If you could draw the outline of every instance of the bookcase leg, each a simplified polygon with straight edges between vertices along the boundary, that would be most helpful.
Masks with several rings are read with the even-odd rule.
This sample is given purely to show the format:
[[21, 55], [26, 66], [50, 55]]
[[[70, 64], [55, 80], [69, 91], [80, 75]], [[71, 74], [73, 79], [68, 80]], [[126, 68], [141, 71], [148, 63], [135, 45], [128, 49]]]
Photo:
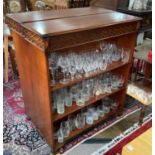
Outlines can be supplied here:
[[140, 127], [143, 123], [143, 119], [145, 115], [145, 113], [146, 107], [144, 106], [143, 105], [140, 111], [139, 123]]
[[32, 119], [28, 116], [25, 118], [30, 121]]
[[117, 113], [117, 114], [115, 115], [120, 116], [123, 114], [123, 107], [120, 107], [120, 108]]

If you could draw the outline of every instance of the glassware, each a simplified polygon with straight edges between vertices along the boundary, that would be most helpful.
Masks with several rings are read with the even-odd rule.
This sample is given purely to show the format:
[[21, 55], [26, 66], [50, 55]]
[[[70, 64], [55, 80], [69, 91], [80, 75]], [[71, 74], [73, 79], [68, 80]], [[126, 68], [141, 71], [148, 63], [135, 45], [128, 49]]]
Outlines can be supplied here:
[[86, 124], [91, 125], [97, 120], [100, 118], [98, 117], [104, 117], [108, 112], [109, 114], [110, 110], [114, 110], [118, 108], [118, 101], [109, 97], [104, 97], [106, 98], [102, 99], [102, 103], [96, 106], [92, 106], [87, 108], [87, 111], [83, 110], [75, 115], [69, 115], [67, 121], [64, 121], [60, 123], [60, 127], [57, 131], [57, 138], [59, 143], [62, 143], [65, 137], [68, 137], [70, 133], [71, 132], [77, 128], [78, 129], [82, 129]]
[[83, 100], [82, 96], [80, 95], [82, 94], [78, 94], [78, 96], [76, 98], [76, 105], [79, 106], [83, 106], [85, 103]]
[[64, 137], [68, 137], [70, 133], [70, 128], [69, 121], [63, 121], [62, 123], [61, 121], [60, 128], [61, 129], [64, 136]]
[[130, 54], [129, 49], [123, 49], [122, 47], [121, 60], [124, 62], [128, 62], [129, 60], [129, 52]]
[[75, 77], [76, 70], [75, 66], [71, 66], [69, 71], [71, 75], [71, 80], [74, 80], [74, 75]]
[[64, 139], [64, 137], [62, 129], [61, 128], [57, 131], [57, 135], [58, 143], [63, 143]]
[[54, 112], [56, 109], [59, 114], [63, 114], [65, 110], [65, 107], [63, 106], [70, 107], [71, 107], [73, 103], [74, 102], [75, 102], [77, 106], [84, 106], [84, 104], [88, 101], [89, 101], [92, 96], [96, 96], [101, 95], [106, 93], [110, 93], [114, 90], [119, 88], [123, 86], [124, 82], [124, 77], [121, 75], [114, 74], [110, 72], [109, 72], [94, 78], [83, 81], [80, 83], [67, 88], [64, 88], [58, 91], [54, 92], [53, 97], [54, 101], [53, 106]]
[[121, 87], [123, 87], [124, 83], [124, 78], [121, 74], [118, 78], [117, 83], [118, 81], [118, 85], [119, 89]]
[[102, 105], [99, 105], [97, 108], [98, 116], [100, 117], [104, 117], [105, 115], [105, 113], [103, 109]]
[[88, 125], [92, 125], [94, 120], [93, 117], [92, 113], [88, 112], [86, 114], [86, 122]]
[[73, 102], [76, 102], [77, 94], [77, 89], [78, 91], [77, 85], [75, 85], [71, 87], [70, 90], [70, 94]]
[[56, 82], [56, 78], [55, 80], [56, 74], [56, 72], [58, 68], [57, 69], [58, 65], [57, 67], [57, 62], [58, 58], [56, 53], [52, 52], [54, 53], [51, 53], [50, 57], [48, 58], [49, 62], [48, 60], [49, 64], [49, 69], [52, 75], [52, 84], [55, 84]]
[[52, 75], [52, 84], [56, 83], [58, 77], [56, 76], [58, 72], [62, 72], [61, 78], [59, 75], [59, 82], [63, 84], [67, 83], [70, 81], [68, 80], [73, 80], [76, 78], [80, 78], [83, 76], [87, 77], [94, 73], [95, 72], [104, 70], [107, 68], [108, 64], [122, 60], [122, 61], [127, 62], [129, 61], [129, 49], [119, 48], [113, 43], [101, 43], [99, 48], [93, 49], [89, 49], [88, 51], [84, 51], [74, 52], [74, 51], [67, 53], [52, 53], [50, 57], [49, 58], [49, 68]]
[[133, 4], [133, 10], [142, 10], [143, 8], [143, 0], [135, 0]]
[[75, 121], [76, 128], [80, 129], [84, 127], [85, 123], [84, 125], [84, 119], [85, 119], [83, 115], [80, 113], [79, 112], [76, 116]]
[[109, 100], [110, 99], [106, 98], [102, 100], [102, 107], [103, 109], [106, 114], [110, 112], [110, 105]]
[[61, 94], [59, 97], [58, 95], [56, 100], [57, 110], [58, 115], [59, 114], [63, 114], [65, 112], [64, 101], [63, 96]]
[[117, 75], [115, 75], [113, 74], [111, 78], [111, 88], [115, 90], [116, 89], [118, 89], [117, 79]]
[[64, 84], [69, 82], [66, 76], [67, 74], [68, 69], [69, 65], [69, 62], [67, 61], [67, 57], [60, 56], [58, 60], [58, 66], [60, 66], [62, 70], [63, 75], [63, 79], [60, 81], [63, 85]]
[[75, 101], [76, 99], [76, 105], [79, 106], [83, 106], [85, 104], [85, 100], [83, 95], [84, 95], [81, 89], [79, 90], [77, 90], [77, 95]]
[[82, 122], [82, 126], [84, 127], [86, 123], [86, 113], [83, 109], [81, 112]]
[[68, 121], [70, 126], [70, 131], [73, 131], [76, 127], [75, 120], [75, 116], [71, 115], [68, 117]]
[[119, 104], [115, 101], [114, 100], [111, 104], [111, 109], [113, 110], [117, 109], [118, 105]]
[[96, 111], [94, 111], [93, 115], [93, 119], [96, 120], [98, 120], [99, 116], [98, 112]]
[[72, 97], [69, 91], [69, 88], [63, 90], [65, 91], [63, 92], [65, 105], [67, 107], [71, 107], [72, 105]]

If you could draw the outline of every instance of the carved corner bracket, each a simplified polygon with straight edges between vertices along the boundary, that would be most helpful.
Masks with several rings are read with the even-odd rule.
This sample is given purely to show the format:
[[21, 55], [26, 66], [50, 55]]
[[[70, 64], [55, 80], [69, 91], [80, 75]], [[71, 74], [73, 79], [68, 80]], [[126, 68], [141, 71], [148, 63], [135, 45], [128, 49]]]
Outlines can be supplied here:
[[39, 48], [44, 51], [46, 48], [46, 47], [44, 39], [35, 33], [29, 30], [22, 26], [23, 25], [19, 23], [8, 17], [6, 17], [6, 22], [10, 28], [14, 31], [15, 31], [22, 36], [28, 41], [30, 42]]

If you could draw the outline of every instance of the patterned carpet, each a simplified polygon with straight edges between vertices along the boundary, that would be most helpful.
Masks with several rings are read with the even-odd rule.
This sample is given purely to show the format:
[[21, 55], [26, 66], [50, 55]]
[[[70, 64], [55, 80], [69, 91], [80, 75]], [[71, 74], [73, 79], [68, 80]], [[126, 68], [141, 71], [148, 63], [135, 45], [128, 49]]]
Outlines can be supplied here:
[[4, 155], [18, 155], [16, 154], [23, 155], [31, 155], [29, 154], [36, 155], [45, 155], [50, 153], [50, 148], [46, 143], [45, 141], [40, 135], [35, 127], [32, 122], [28, 121], [25, 114], [24, 104], [20, 87], [19, 81], [12, 81], [4, 85], [4, 93], [3, 116], [4, 120], [3, 125], [3, 133]]

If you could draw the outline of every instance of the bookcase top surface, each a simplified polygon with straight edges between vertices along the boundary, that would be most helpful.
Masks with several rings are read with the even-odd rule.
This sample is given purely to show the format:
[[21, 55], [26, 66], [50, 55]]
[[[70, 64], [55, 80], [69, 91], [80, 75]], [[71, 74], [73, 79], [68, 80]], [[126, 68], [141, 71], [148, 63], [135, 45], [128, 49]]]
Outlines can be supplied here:
[[135, 21], [139, 21], [141, 18], [109, 10], [97, 7], [90, 7], [86, 8], [66, 9], [62, 10], [42, 11], [37, 11], [20, 13], [12, 14], [7, 15], [8, 20], [10, 20], [14, 21], [20, 25], [20, 27], [22, 27], [28, 29], [28, 30], [33, 32], [42, 37], [46, 37], [59, 35], [67, 33], [77, 32], [87, 30], [93, 29], [110, 26], [113, 25], [126, 23]]

